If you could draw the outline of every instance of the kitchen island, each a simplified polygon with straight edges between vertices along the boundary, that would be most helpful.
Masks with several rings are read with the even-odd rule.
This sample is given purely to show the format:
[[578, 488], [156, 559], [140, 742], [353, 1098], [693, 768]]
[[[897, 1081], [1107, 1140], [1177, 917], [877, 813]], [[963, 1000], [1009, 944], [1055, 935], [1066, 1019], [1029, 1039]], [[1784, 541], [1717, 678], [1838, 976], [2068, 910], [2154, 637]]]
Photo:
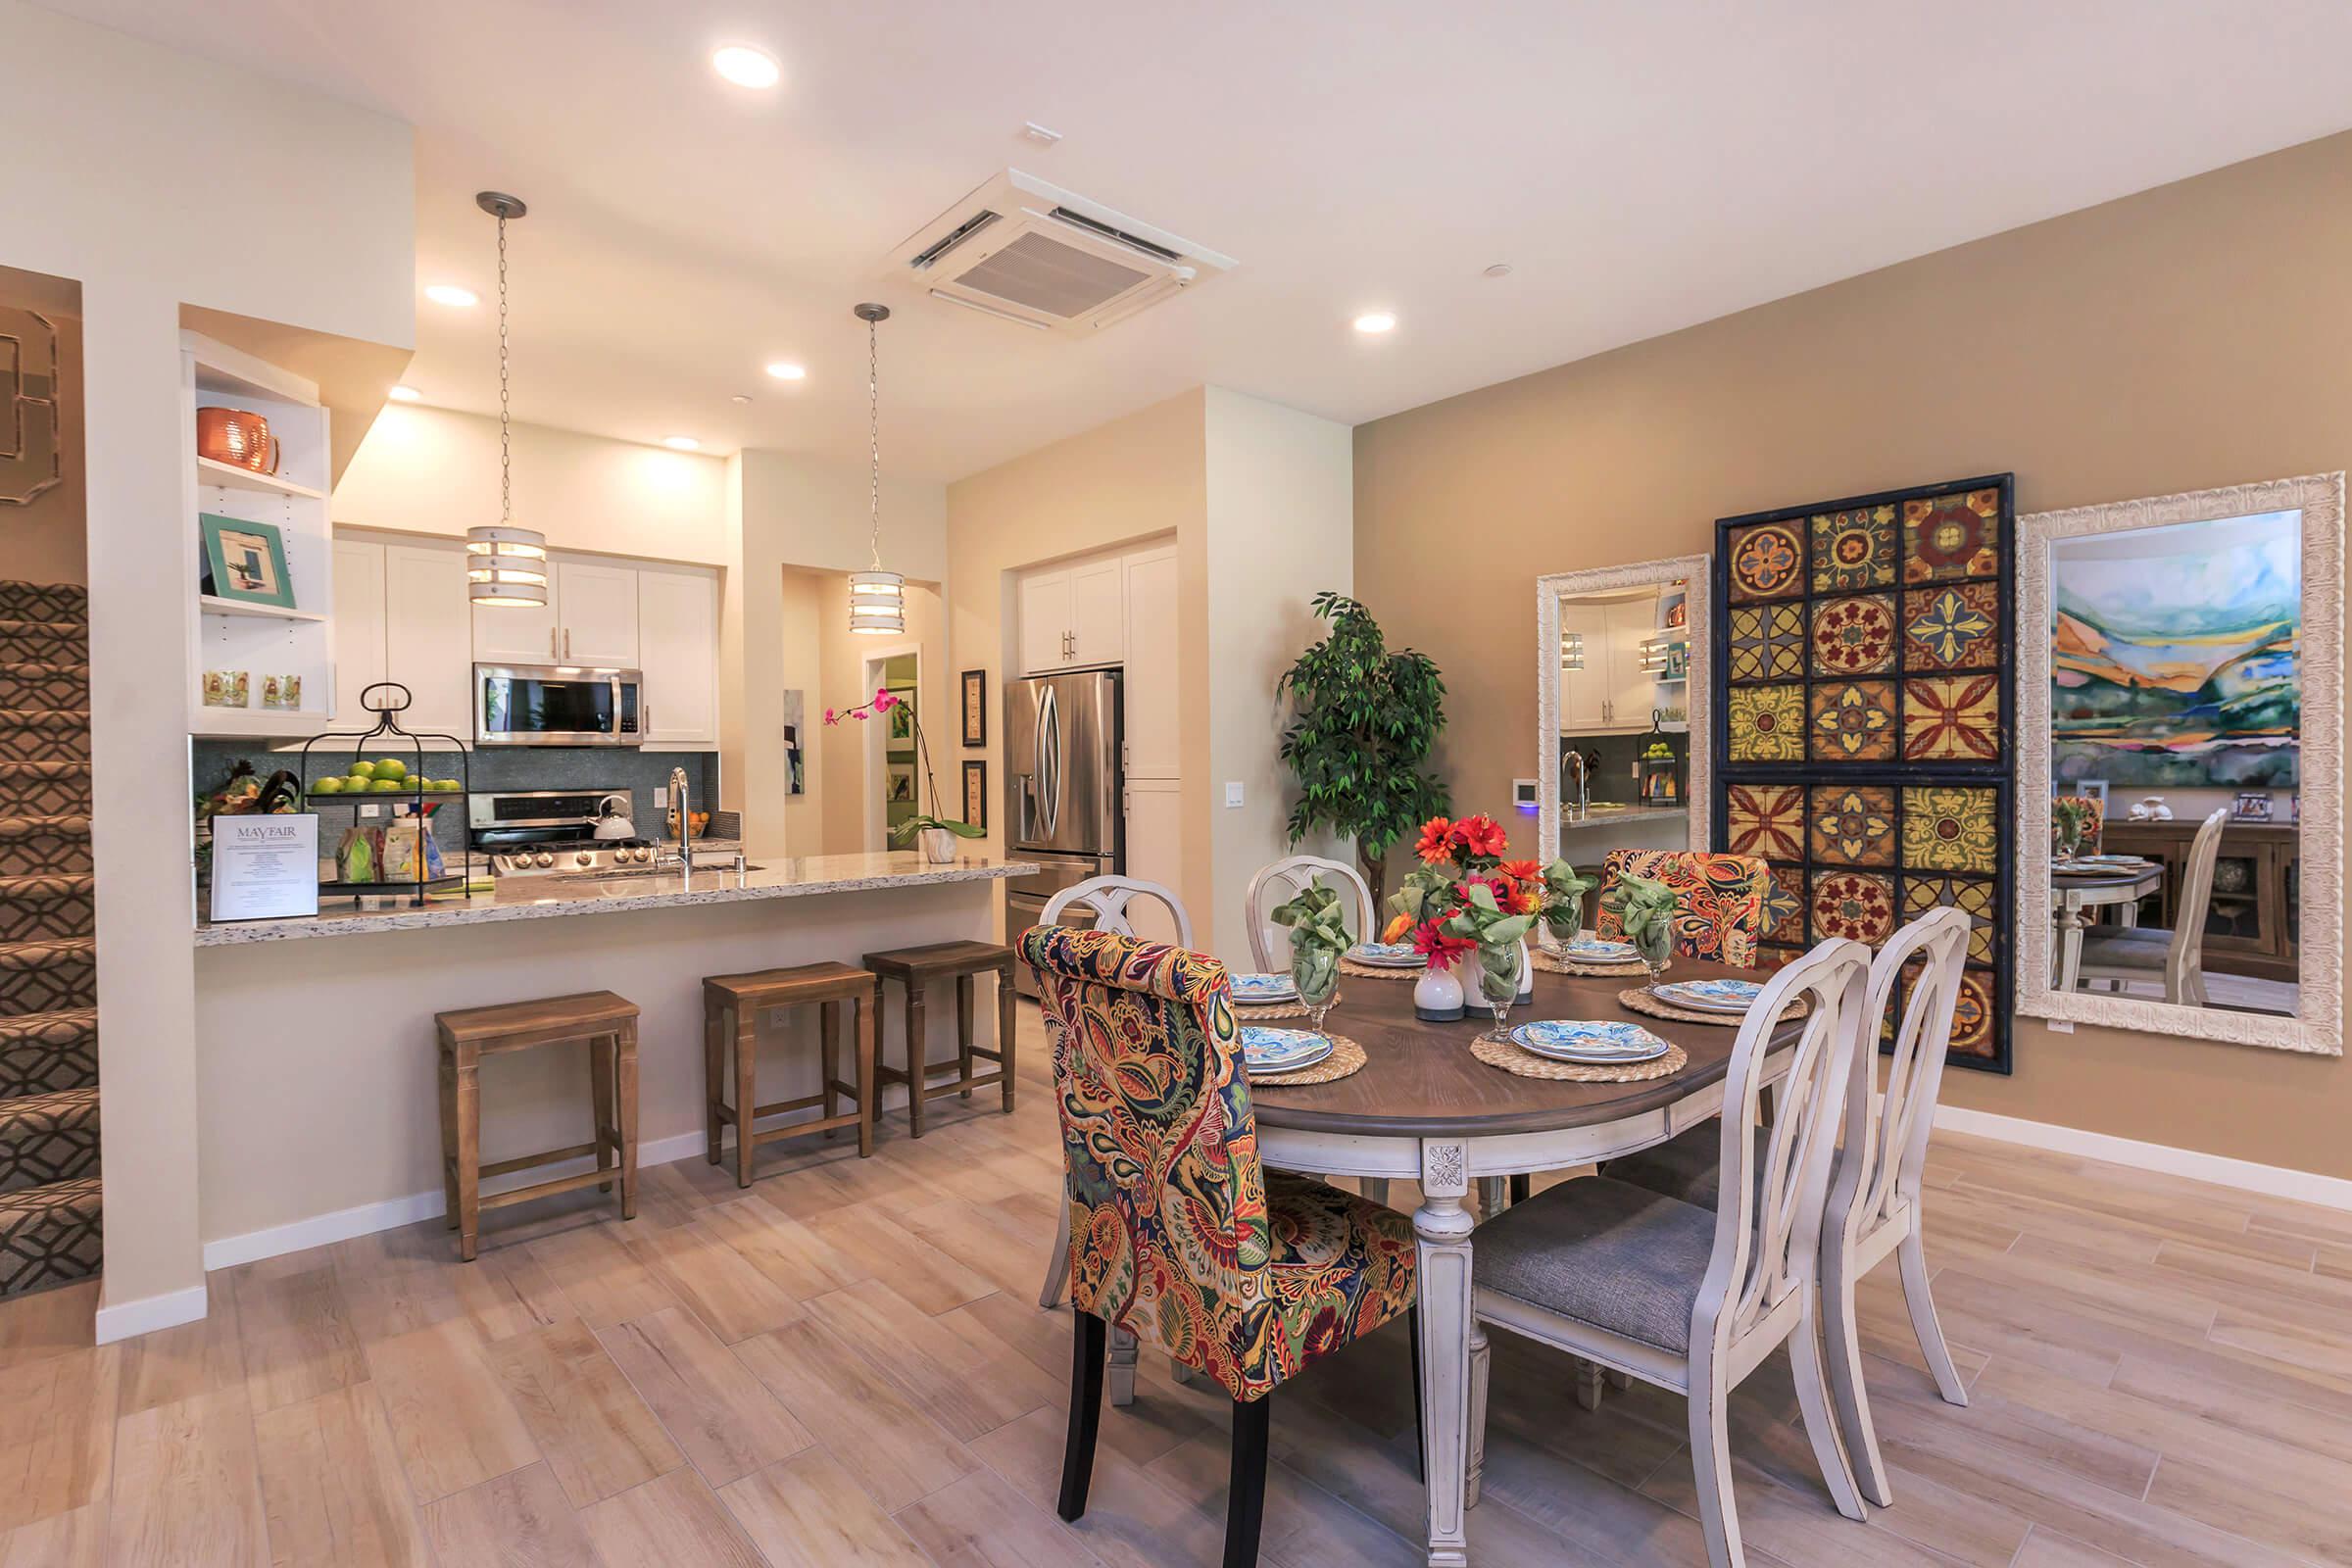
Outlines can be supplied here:
[[[606, 988], [639, 1005], [640, 1164], [701, 1155], [704, 1147], [701, 983], [705, 976], [830, 959], [858, 963], [866, 952], [959, 939], [994, 940], [1000, 920], [996, 882], [1036, 870], [1026, 862], [971, 858], [935, 865], [910, 853], [768, 859], [737, 872], [731, 851], [720, 864], [595, 878], [530, 877], [503, 880], [492, 893], [443, 901], [369, 900], [356, 907], [325, 900], [316, 917], [196, 925], [201, 1234], [212, 1268], [426, 1218], [442, 1211], [435, 1012]], [[498, 1056], [482, 1065], [484, 1160], [585, 1141], [590, 1117], [584, 1046]], [[759, 1099], [764, 1102], [813, 1092], [818, 1078], [813, 1008], [763, 1019]], [[955, 1006], [931, 1007], [926, 1058], [954, 1061]], [[903, 1088], [885, 1095], [878, 1159], [906, 1137]], [[878, 1036], [886, 1060], [903, 1062], [905, 1044], [896, 988]], [[992, 1044], [993, 1007], [977, 1007], [981, 1044]]]

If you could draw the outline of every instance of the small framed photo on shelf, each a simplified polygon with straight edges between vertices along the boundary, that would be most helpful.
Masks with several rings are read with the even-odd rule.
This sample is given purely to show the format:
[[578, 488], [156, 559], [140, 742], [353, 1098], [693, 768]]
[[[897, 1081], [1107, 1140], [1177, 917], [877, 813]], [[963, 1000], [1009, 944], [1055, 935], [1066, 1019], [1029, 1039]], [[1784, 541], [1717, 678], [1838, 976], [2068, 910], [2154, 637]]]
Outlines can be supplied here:
[[296, 608], [281, 531], [275, 525], [209, 514], [199, 514], [205, 555], [215, 597], [289, 609]]
[[961, 672], [960, 682], [961, 744], [969, 749], [986, 745], [986, 669], [971, 669]]
[[987, 825], [988, 768], [985, 760], [966, 760], [962, 765], [962, 820], [972, 826], [985, 829]]
[[2238, 821], [2253, 823], [2267, 823], [2273, 820], [2274, 801], [2271, 793], [2260, 791], [2241, 791], [2236, 794], [2231, 812], [2232, 818]]
[[913, 804], [916, 799], [914, 768], [911, 762], [891, 761], [886, 766], [886, 801], [890, 804]]

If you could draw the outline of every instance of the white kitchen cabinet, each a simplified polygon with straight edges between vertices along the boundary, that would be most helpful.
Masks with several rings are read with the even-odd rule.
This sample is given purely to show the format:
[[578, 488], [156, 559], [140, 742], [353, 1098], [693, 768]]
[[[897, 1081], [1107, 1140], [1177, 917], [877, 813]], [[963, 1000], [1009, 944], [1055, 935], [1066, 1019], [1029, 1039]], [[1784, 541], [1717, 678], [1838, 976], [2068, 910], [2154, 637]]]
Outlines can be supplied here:
[[1130, 554], [1121, 560], [1125, 606], [1123, 704], [1127, 749], [1124, 768], [1129, 778], [1175, 779], [1182, 773], [1178, 708], [1177, 605], [1177, 558], [1172, 547]]
[[339, 726], [350, 729], [373, 722], [364, 714], [361, 697], [368, 686], [385, 679], [386, 609], [384, 588], [385, 551], [381, 545], [337, 538], [333, 546], [333, 588], [337, 612], [333, 627], [333, 666], [332, 720]]
[[559, 616], [559, 662], [569, 665], [637, 668], [640, 653], [639, 628], [638, 570], [631, 566], [558, 559], [553, 576]]
[[1126, 620], [1123, 562], [1116, 558], [1080, 564], [1070, 571], [1070, 667], [1098, 667], [1120, 662], [1124, 658]]
[[472, 606], [471, 661], [484, 663], [514, 665], [543, 665], [558, 662], [558, 612], [552, 582], [549, 603], [538, 607]]
[[1605, 605], [1610, 665], [1610, 685], [1608, 695], [1608, 722], [1615, 728], [1649, 728], [1652, 710], [1659, 706], [1655, 676], [1642, 665], [1642, 645], [1657, 635], [1655, 600], [1632, 600]]
[[1021, 666], [1024, 674], [1054, 673], [1070, 666], [1073, 609], [1071, 573], [1066, 568], [1025, 574], [1020, 581], [1019, 594]]
[[1652, 710], [1661, 705], [1654, 674], [1642, 665], [1642, 645], [1657, 634], [1654, 599], [1562, 605], [1560, 615], [1561, 632], [1582, 634], [1585, 667], [1561, 672], [1560, 729], [1569, 735], [1648, 729]]
[[[1180, 780], [1130, 778], [1126, 784], [1125, 818], [1125, 874], [1175, 889], [1181, 889], [1185, 864]], [[1172, 919], [1155, 900], [1139, 900], [1128, 908], [1138, 936], [1146, 941], [1172, 943], [1178, 938]]]
[[1564, 734], [1582, 734], [1607, 728], [1607, 699], [1611, 685], [1605, 606], [1574, 603], [1561, 606], [1560, 622], [1564, 643], [1572, 636], [1582, 638], [1582, 668], [1564, 668], [1561, 672], [1560, 727]]
[[387, 678], [410, 688], [411, 707], [400, 718], [405, 729], [471, 739], [470, 663], [461, 656], [470, 637], [466, 553], [454, 545], [384, 545], [382, 606], [384, 633], [383, 667]]
[[717, 644], [719, 615], [716, 577], [709, 571], [647, 566], [637, 571], [637, 635], [643, 679], [643, 745], [648, 748], [689, 749], [714, 747], [718, 744]]

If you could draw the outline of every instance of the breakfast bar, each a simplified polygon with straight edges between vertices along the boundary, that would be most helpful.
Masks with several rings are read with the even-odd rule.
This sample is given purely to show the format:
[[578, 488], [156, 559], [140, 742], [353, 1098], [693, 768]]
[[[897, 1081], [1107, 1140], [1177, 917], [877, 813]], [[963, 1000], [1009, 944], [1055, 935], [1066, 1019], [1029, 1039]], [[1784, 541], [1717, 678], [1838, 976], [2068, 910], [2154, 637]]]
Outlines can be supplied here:
[[[647, 1166], [704, 1152], [703, 977], [860, 956], [878, 950], [994, 937], [997, 882], [1035, 867], [977, 856], [936, 865], [909, 852], [772, 859], [738, 871], [731, 864], [614, 877], [502, 879], [492, 892], [415, 906], [408, 900], [326, 901], [317, 916], [196, 926], [202, 1238], [213, 1268], [429, 1216], [442, 1206], [434, 1041], [437, 1012], [591, 991], [612, 991], [638, 1005], [638, 1159]], [[582, 1142], [581, 1069], [574, 1051], [492, 1058], [481, 1066], [485, 1160]], [[813, 1018], [777, 1013], [778, 1042], [760, 1055], [760, 1102], [801, 1098], [819, 1088]], [[935, 1016], [926, 1027], [927, 1060], [954, 1062], [954, 1016]], [[903, 1089], [881, 1101], [883, 1140], [906, 1136]], [[886, 1060], [905, 1059], [895, 1017], [881, 1036]]]

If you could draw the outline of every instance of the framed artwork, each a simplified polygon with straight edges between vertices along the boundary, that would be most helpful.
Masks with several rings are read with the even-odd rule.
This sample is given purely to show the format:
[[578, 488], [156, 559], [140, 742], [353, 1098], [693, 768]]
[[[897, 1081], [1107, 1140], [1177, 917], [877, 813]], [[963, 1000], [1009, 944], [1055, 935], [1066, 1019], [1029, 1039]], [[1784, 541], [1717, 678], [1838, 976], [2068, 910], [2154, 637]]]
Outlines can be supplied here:
[[281, 531], [274, 525], [209, 514], [199, 514], [205, 554], [216, 597], [292, 609], [295, 604]]
[[886, 801], [891, 804], [912, 804], [915, 799], [914, 769], [912, 763], [892, 761], [886, 765]]
[[[2013, 859], [2015, 588], [2013, 476], [1998, 474], [1718, 519], [1712, 614], [1727, 658], [1707, 671], [1715, 696], [1714, 848], [1762, 858], [1771, 869], [1761, 962], [1777, 966], [1831, 936], [1878, 945], [1907, 920], [1944, 904], [1969, 913], [1971, 934], [1949, 1058], [1962, 1066], [2009, 1071]], [[1897, 986], [1888, 1018], [1898, 1018], [1903, 987]]]
[[961, 743], [966, 749], [986, 746], [986, 672], [983, 668], [962, 671], [960, 678]]
[[963, 790], [962, 820], [972, 826], [983, 828], [987, 827], [987, 762], [982, 760], [966, 760], [962, 765], [962, 784]]
[[913, 740], [915, 688], [908, 686], [888, 688], [897, 701], [889, 710], [887, 739], [891, 747], [911, 746]]

